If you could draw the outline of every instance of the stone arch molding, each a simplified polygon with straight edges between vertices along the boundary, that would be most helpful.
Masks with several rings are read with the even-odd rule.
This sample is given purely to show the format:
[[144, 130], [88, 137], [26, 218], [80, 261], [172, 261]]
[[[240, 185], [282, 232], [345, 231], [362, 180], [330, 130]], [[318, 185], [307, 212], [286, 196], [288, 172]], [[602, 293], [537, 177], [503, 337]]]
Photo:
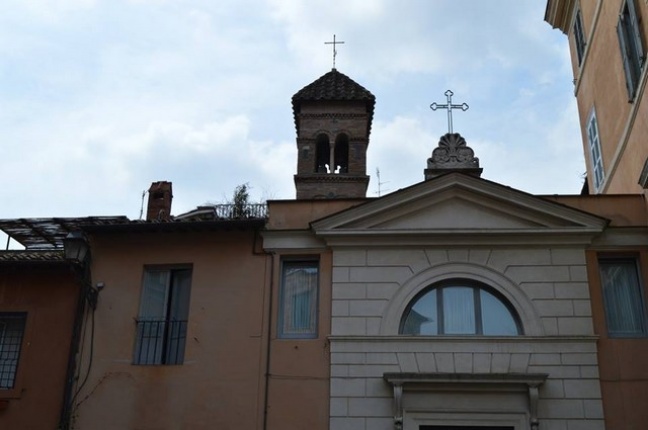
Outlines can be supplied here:
[[401, 318], [407, 306], [419, 292], [433, 284], [446, 280], [460, 278], [473, 280], [485, 284], [500, 293], [513, 307], [518, 314], [525, 336], [544, 336], [544, 329], [539, 314], [529, 298], [514, 281], [489, 267], [470, 263], [444, 263], [429, 268], [415, 275], [407, 281], [401, 287], [391, 299], [383, 314], [380, 329], [381, 335], [389, 336], [398, 335]]

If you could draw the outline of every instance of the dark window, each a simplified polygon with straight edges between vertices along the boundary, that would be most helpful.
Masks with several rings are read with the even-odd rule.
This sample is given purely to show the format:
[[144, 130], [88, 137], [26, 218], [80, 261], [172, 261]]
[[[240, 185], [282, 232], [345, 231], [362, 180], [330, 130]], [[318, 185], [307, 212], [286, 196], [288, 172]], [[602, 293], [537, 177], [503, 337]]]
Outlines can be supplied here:
[[336, 139], [334, 151], [335, 151], [335, 173], [348, 173], [349, 163], [349, 148], [348, 137], [343, 134], [337, 137]]
[[643, 46], [641, 30], [641, 17], [637, 12], [635, 4], [635, 0], [626, 0], [621, 11], [617, 27], [617, 33], [618, 35], [629, 100], [632, 101], [635, 96], [645, 58], [645, 52]]
[[584, 32], [583, 28], [583, 24], [582, 15], [580, 9], [576, 13], [573, 30], [575, 40], [575, 44], [578, 60], [579, 66], [582, 62], [586, 44]]
[[412, 301], [406, 310], [401, 321], [400, 333], [412, 335], [463, 335], [512, 336], [521, 334], [519, 321], [511, 306], [495, 292], [488, 288], [470, 281], [462, 280], [455, 280], [431, 287], [425, 290]]
[[318, 280], [318, 261], [284, 261], [282, 265], [282, 272], [279, 317], [279, 337], [286, 338], [317, 338]]
[[646, 332], [645, 309], [637, 262], [634, 258], [608, 258], [599, 260], [600, 275], [608, 334], [613, 337], [635, 337], [644, 336]]
[[316, 142], [316, 163], [315, 168], [317, 173], [328, 173], [330, 170], [330, 147], [329, 140], [328, 136], [322, 134], [317, 137]]
[[12, 389], [14, 387], [24, 332], [26, 319], [26, 313], [14, 313], [2, 312], [0, 315], [0, 389]]
[[162, 269], [150, 268], [145, 270], [139, 315], [137, 321], [136, 345], [135, 349], [134, 364], [182, 364], [184, 359], [185, 341], [186, 337], [191, 278], [191, 269]]

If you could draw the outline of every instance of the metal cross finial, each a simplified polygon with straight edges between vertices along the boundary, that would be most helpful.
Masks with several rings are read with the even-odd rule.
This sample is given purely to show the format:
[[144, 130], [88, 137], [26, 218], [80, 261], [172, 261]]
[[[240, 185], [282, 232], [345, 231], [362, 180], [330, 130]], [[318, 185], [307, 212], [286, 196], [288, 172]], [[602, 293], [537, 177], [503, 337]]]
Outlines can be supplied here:
[[336, 45], [338, 44], [342, 44], [346, 43], [343, 41], [339, 41], [341, 42], [336, 41], [336, 35], [334, 34], [332, 42], [323, 42], [326, 44], [332, 44], [333, 46], [333, 69], [335, 69], [335, 59], [337, 54]]
[[447, 90], [444, 94], [447, 98], [447, 104], [442, 104], [432, 103], [430, 106], [431, 109], [435, 111], [440, 108], [443, 109], [447, 109], [448, 121], [448, 133], [453, 133], [452, 109], [460, 109], [463, 111], [469, 110], [469, 106], [465, 103], [461, 104], [452, 104], [452, 97], [454, 93], [450, 90]]

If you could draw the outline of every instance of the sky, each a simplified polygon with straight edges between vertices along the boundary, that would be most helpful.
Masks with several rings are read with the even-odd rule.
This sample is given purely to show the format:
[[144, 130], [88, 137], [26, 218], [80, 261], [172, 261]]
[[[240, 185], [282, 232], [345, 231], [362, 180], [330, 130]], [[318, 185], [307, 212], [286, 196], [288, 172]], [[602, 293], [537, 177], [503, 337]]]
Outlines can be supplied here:
[[455, 92], [453, 102], [469, 104], [468, 112], [454, 112], [454, 131], [461, 133], [480, 160], [484, 178], [534, 194], [578, 194], [585, 169], [566, 37], [544, 21], [545, 0], [308, 0], [3, 0], [0, 22], [0, 218], [111, 215], [139, 218], [143, 192], [156, 180], [173, 182], [173, 216], [201, 205], [228, 201], [237, 185], [248, 183], [253, 201], [293, 198], [297, 157], [291, 95], [332, 69], [332, 35], [339, 41], [336, 68], [373, 93], [377, 101], [368, 151], [369, 198], [422, 182], [427, 159], [447, 129], [446, 113], [429, 109], [432, 102], [444, 103], [446, 89]]

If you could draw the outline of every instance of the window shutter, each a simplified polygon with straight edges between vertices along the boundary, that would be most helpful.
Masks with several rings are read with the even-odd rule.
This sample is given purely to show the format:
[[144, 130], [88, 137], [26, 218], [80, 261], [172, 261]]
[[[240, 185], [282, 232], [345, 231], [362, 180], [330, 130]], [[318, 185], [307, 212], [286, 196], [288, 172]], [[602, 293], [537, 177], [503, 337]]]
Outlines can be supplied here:
[[633, 46], [636, 51], [636, 58], [639, 59], [639, 65], [642, 66], [645, 60], [645, 56], [641, 36], [639, 21], [639, 16], [638, 16], [634, 2], [634, 0], [627, 0], [627, 4], [630, 18], [630, 27], [632, 30], [632, 37], [634, 42]]
[[632, 101], [634, 97], [634, 84], [632, 76], [631, 66], [629, 62], [629, 54], [627, 49], [628, 45], [624, 28], [624, 23], [621, 17], [617, 26], [617, 32], [619, 40], [624, 72], [626, 79], [626, 86], [627, 88], [629, 101]]

